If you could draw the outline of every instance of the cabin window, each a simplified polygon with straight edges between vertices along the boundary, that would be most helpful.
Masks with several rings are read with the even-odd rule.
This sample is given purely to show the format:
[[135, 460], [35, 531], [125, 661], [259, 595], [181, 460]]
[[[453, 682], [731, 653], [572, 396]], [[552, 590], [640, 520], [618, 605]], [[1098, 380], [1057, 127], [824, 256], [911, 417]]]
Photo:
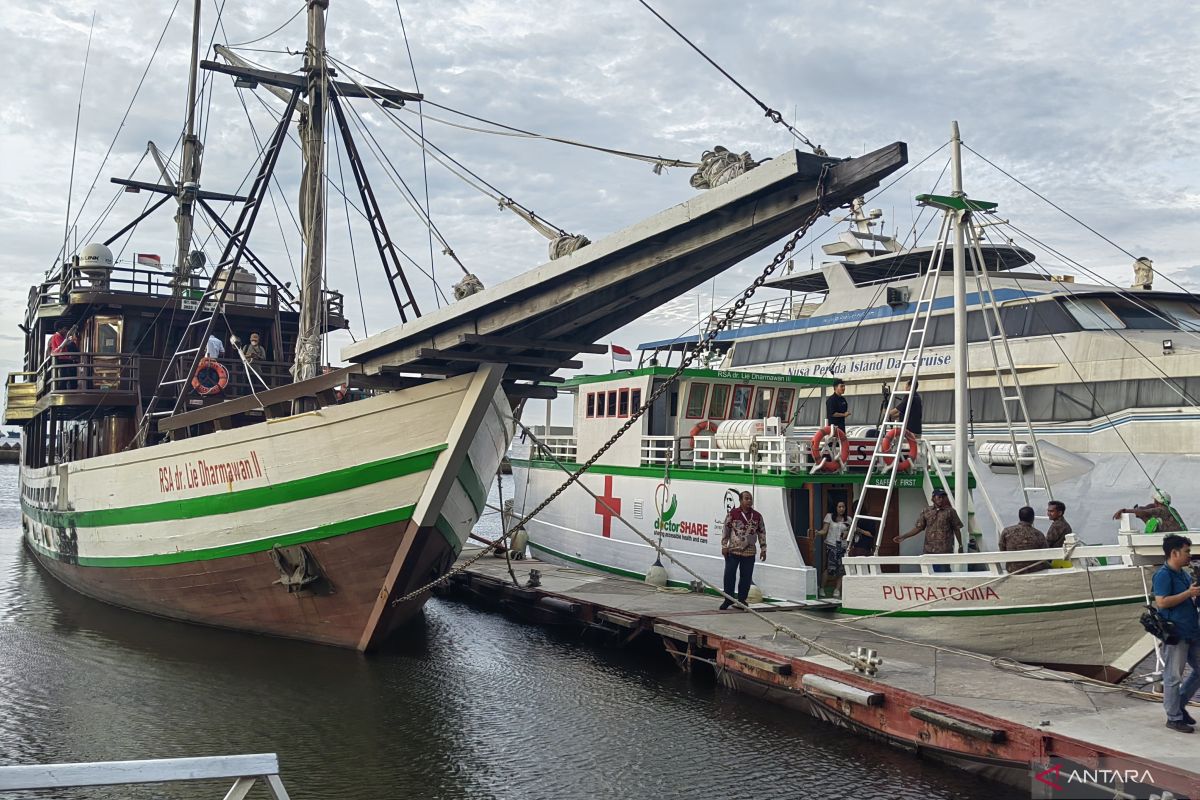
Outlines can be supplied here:
[[779, 388], [777, 392], [774, 415], [786, 423], [789, 419], [790, 410], [795, 390], [791, 388]]
[[712, 420], [721, 420], [726, 418], [729, 400], [730, 390], [730, 385], [718, 384], [712, 386], [712, 390], [707, 417]]
[[758, 387], [756, 394], [756, 401], [754, 409], [753, 419], [763, 419], [769, 416], [771, 408], [771, 402], [774, 395], [774, 389], [767, 387]]
[[618, 390], [618, 416], [623, 417], [629, 417], [629, 388], [623, 388]]
[[776, 363], [786, 360], [788, 347], [787, 337], [780, 337], [770, 340], [767, 350], [766, 361], [769, 363]]
[[[1064, 333], [1077, 331], [1081, 329], [1059, 303], [1051, 301], [1030, 304], [1031, 316], [1026, 336], [1034, 336]], [[1169, 323], [1164, 322], [1155, 317], [1149, 317], [1159, 323], [1158, 327], [1167, 328], [1171, 327]], [[1124, 319], [1127, 324], [1132, 324], [1129, 319]]]
[[595, 393], [591, 392], [586, 394], [586, 418], [593, 418], [596, 414], [595, 402], [596, 398]]
[[636, 413], [641, 408], [642, 402], [642, 390], [639, 388], [633, 388], [630, 392], [630, 405], [631, 413]]
[[610, 390], [607, 394], [607, 411], [606, 416], [611, 417], [616, 417], [618, 404], [617, 394], [617, 390]]
[[809, 339], [807, 334], [790, 337], [787, 355], [788, 360], [801, 360], [807, 358], [809, 351]]
[[751, 402], [753, 395], [753, 387], [748, 385], [737, 385], [734, 389], [730, 419], [741, 420], [746, 419], [750, 409]]
[[1172, 319], [1181, 330], [1188, 331], [1200, 331], [1200, 312], [1194, 304], [1180, 301], [1166, 301], [1158, 304], [1160, 310]]
[[686, 410], [686, 418], [691, 419], [698, 419], [702, 417], [704, 412], [708, 389], [708, 384], [704, 383], [693, 383], [689, 389]]
[[1125, 325], [1103, 302], [1095, 298], [1077, 298], [1068, 298], [1063, 301], [1065, 308], [1084, 330], [1096, 330], [1123, 329]]

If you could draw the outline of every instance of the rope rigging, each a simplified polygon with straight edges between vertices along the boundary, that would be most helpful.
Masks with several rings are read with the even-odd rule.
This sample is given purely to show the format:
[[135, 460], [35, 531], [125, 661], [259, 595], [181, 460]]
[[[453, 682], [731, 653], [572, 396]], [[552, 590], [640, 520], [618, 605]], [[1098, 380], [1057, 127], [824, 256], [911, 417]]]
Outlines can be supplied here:
[[760, 107], [771, 121], [782, 126], [797, 139], [810, 148], [814, 154], [822, 156], [829, 155], [822, 147], [814, 143], [806, 136], [784, 120], [781, 113], [768, 106], [695, 44], [644, 0], [637, 1], [648, 10], [690, 47]]

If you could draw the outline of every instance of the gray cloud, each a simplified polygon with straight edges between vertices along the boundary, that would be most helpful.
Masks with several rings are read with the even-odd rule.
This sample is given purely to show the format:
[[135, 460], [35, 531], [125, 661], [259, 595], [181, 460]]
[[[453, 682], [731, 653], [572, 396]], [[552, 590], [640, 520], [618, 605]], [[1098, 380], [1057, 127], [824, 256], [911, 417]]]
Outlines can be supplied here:
[[[902, 138], [916, 162], [947, 140], [950, 119], [961, 120], [965, 142], [1132, 252], [1151, 256], [1160, 271], [1196, 283], [1200, 111], [1195, 96], [1197, 10], [1192, 5], [1111, 4], [1102, 11], [1081, 2], [1000, 7], [920, 3], [755, 2], [735, 11], [714, 0], [659, 0], [656, 6], [746, 84], [834, 154], [851, 155]], [[791, 137], [638, 6], [489, 0], [402, 2], [421, 90], [439, 103], [541, 132], [636, 151], [691, 159], [713, 143], [768, 156], [792, 146]], [[22, 316], [27, 288], [50, 265], [61, 243], [79, 74], [93, 5], [77, 0], [18, 1], [5, 6], [0, 69], [22, 78], [0, 107], [0, 272], [1, 327], [10, 332]], [[683, 169], [655, 177], [646, 165], [544, 142], [475, 134], [427, 120], [426, 135], [502, 190], [568, 230], [598, 238], [694, 195]], [[73, 207], [78, 210], [170, 10], [161, 0], [132, 0], [99, 8], [77, 160]], [[112, 198], [118, 201], [100, 236], [142, 209], [146, 195], [121, 195], [106, 179], [130, 174], [150, 138], [169, 151], [182, 127], [188, 36], [187, 3], [183, 3], [80, 221], [85, 231]], [[545, 240], [432, 162], [428, 165], [433, 218], [464, 263], [491, 285], [545, 261]], [[1124, 283], [1130, 259], [968, 153], [966, 183], [971, 195], [1000, 202], [1003, 216], [1089, 267]], [[329, 20], [331, 54], [395, 85], [411, 88], [412, 78], [393, 3], [332, 0]], [[256, 151], [247, 112], [259, 137], [268, 135], [273, 120], [257, 99], [218, 76], [206, 114], [205, 187], [235, 191]], [[361, 282], [368, 330], [379, 331], [396, 318], [368, 235], [351, 210], [356, 258], [350, 258], [342, 199], [330, 193], [330, 283], [349, 293]], [[272, 207], [260, 219], [254, 247], [288, 280], [300, 246], [284, 202], [294, 211], [299, 154], [286, 151], [279, 170], [281, 233]], [[228, 2], [216, 42], [253, 40], [284, 22], [300, 5], [298, 1]], [[427, 233], [371, 155], [365, 156], [395, 237], [411, 257], [429, 270]], [[931, 189], [946, 161], [943, 152], [873, 202], [902, 233], [914, 223], [913, 195]], [[423, 198], [421, 153], [378, 112], [360, 104], [359, 111], [405, 181]], [[695, 292], [612, 337], [626, 346], [682, 332], [695, 322]], [[175, 251], [171, 215], [164, 210], [125, 241], [123, 253]], [[733, 269], [715, 283], [716, 304], [742, 289], [769, 259], [769, 252]], [[304, 33], [303, 14], [277, 34], [248, 46], [264, 50], [298, 49]], [[286, 71], [298, 69], [301, 59], [285, 52], [244, 52], [247, 57]], [[433, 264], [444, 287], [457, 279], [457, 268], [435, 246]], [[0, 338], [0, 365], [17, 365], [19, 344]], [[415, 280], [424, 306], [437, 304], [428, 280]], [[217, 3], [205, 0], [205, 43], [211, 31]], [[136, 175], [155, 178], [147, 161]], [[806, 249], [796, 261], [807, 265], [814, 251]], [[707, 308], [711, 287], [698, 291]]]

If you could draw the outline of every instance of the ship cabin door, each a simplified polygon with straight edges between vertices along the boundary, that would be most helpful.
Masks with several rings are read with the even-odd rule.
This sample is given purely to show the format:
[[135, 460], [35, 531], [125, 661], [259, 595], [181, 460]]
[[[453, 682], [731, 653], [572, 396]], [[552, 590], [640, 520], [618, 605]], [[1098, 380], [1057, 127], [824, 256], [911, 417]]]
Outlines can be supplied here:
[[122, 317], [115, 315], [95, 315], [87, 329], [87, 335], [83, 350], [93, 354], [92, 384], [91, 388], [99, 390], [116, 390], [120, 388], [120, 358], [123, 322]]

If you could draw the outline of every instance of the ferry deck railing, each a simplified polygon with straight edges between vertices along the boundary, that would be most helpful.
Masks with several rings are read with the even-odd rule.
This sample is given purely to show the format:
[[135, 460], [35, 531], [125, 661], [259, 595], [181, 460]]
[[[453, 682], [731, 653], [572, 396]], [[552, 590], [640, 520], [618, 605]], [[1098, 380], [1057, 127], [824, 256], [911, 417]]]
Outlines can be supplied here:
[[70, 788], [223, 780], [233, 779], [234, 783], [224, 796], [226, 800], [243, 800], [260, 779], [272, 800], [289, 800], [289, 796], [281, 780], [277, 754], [259, 754], [125, 761], [93, 762], [0, 766], [0, 792], [27, 790], [50, 790]]
[[[72, 293], [118, 293], [158, 297], [182, 296], [185, 305], [203, 295], [207, 278], [201, 275], [191, 276], [188, 285], [179, 288], [172, 272], [134, 267], [115, 266], [109, 269], [67, 265], [59, 279], [42, 283], [40, 289], [40, 305], [57, 305], [65, 303]], [[248, 279], [243, 275], [233, 275], [226, 299], [226, 305], [239, 305], [273, 309], [279, 305], [279, 293], [276, 287], [256, 279]], [[337, 294], [337, 307], [340, 315], [341, 295]]]
[[[560, 460], [571, 462], [575, 461], [577, 454], [577, 439], [573, 436], [543, 436], [541, 441], [552, 456]], [[544, 454], [539, 453], [540, 448], [535, 448], [534, 457], [539, 457]]]
[[37, 392], [38, 398], [49, 392], [76, 391], [94, 391], [124, 393], [133, 393], [138, 391], [140, 377], [140, 358], [137, 354], [113, 353], [77, 352], [67, 355], [51, 355], [46, 358], [37, 374]]

